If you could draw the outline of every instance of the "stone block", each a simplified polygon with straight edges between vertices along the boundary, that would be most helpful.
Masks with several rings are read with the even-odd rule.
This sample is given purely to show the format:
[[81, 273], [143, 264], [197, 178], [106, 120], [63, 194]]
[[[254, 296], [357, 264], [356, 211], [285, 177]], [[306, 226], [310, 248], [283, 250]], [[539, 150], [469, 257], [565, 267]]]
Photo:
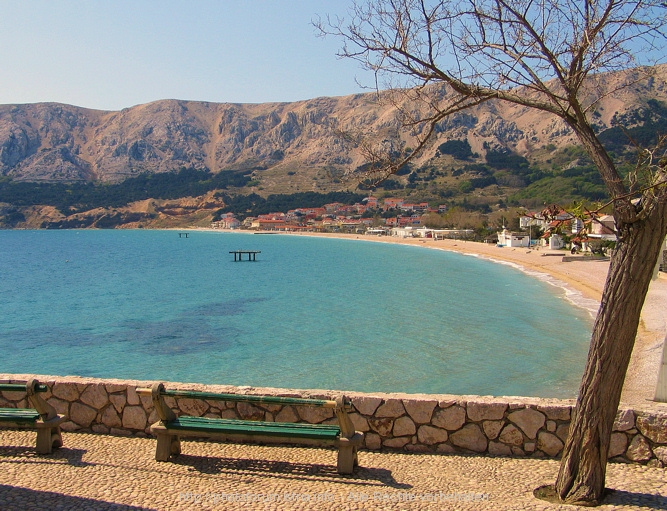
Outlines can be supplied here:
[[499, 420], [504, 418], [504, 414], [508, 405], [504, 403], [469, 402], [468, 402], [466, 407], [468, 418], [472, 421], [477, 422], [485, 420]]
[[545, 405], [541, 406], [537, 406], [537, 410], [545, 414], [548, 419], [556, 421], [569, 421], [571, 417], [571, 406], [565, 405]]
[[446, 454], [452, 454], [457, 452], [456, 448], [446, 443], [441, 443], [436, 446], [436, 451], [437, 453]]
[[537, 449], [538, 449], [546, 454], [551, 457], [555, 457], [560, 452], [564, 445], [562, 441], [555, 435], [548, 432], [542, 431], [538, 433], [537, 444]]
[[111, 428], [109, 434], [115, 436], [121, 436], [128, 437], [132, 435], [133, 434], [129, 431], [124, 429], [116, 428]]
[[667, 466], [667, 446], [658, 446], [660, 447], [655, 447], [653, 448], [653, 452], [657, 459], [665, 466]]
[[107, 406], [104, 410], [102, 414], [101, 420], [102, 424], [110, 428], [113, 427], [121, 427], [122, 423], [120, 418], [118, 414], [113, 406]]
[[70, 408], [70, 414], [69, 419], [73, 421], [79, 425], [83, 427], [89, 427], [91, 423], [95, 420], [98, 412], [94, 409], [88, 406], [78, 402], [73, 402]]
[[367, 420], [371, 429], [380, 435], [384, 437], [388, 437], [393, 429], [393, 420], [389, 418], [372, 418]]
[[561, 441], [565, 442], [567, 439], [569, 435], [570, 423], [566, 424], [559, 424], [556, 430], [556, 434], [559, 438]]
[[360, 413], [367, 416], [372, 416], [382, 402], [381, 398], [362, 396], [356, 397], [352, 400], [354, 408]]
[[329, 408], [316, 407], [306, 406], [298, 406], [297, 409], [298, 414], [303, 420], [312, 424], [320, 423], [327, 419], [333, 417], [333, 410]]
[[618, 410], [613, 426], [613, 431], [627, 431], [635, 427], [635, 415], [633, 410], [625, 409], [627, 410]]
[[160, 420], [157, 411], [158, 410], [152, 409], [149, 414], [148, 420], [148, 424], [151, 425], [159, 421]]
[[140, 404], [146, 409], [153, 408], [153, 406], [152, 397], [147, 395], [138, 395], [140, 399], [141, 403]]
[[276, 422], [288, 422], [286, 423], [298, 422], [299, 417], [293, 406], [285, 406], [280, 411], [275, 418]]
[[464, 408], [456, 405], [443, 409], [437, 409], [433, 417], [432, 424], [438, 427], [452, 431], [458, 430], [465, 424], [466, 418], [466, 412]]
[[505, 444], [517, 446], [521, 446], [524, 442], [524, 438], [522, 433], [517, 427], [512, 424], [508, 424], [502, 431], [499, 437], [499, 441]]
[[536, 447], [536, 443], [534, 442], [526, 442], [523, 447], [526, 453], [532, 453], [535, 451]]
[[243, 402], [239, 402], [237, 408], [238, 414], [241, 419], [246, 420], [263, 420], [265, 414], [264, 410], [252, 405], [253, 404]]
[[55, 383], [52, 388], [52, 394], [56, 397], [62, 399], [66, 401], [73, 402], [78, 399], [80, 394], [77, 387], [75, 383]]
[[557, 424], [555, 421], [551, 420], [547, 420], [546, 424], [546, 428], [548, 432], [555, 433], [555, 432], [557, 428]]
[[66, 401], [52, 397], [46, 400], [52, 406], [53, 406], [58, 414], [62, 414], [68, 416], [69, 416], [69, 410], [70, 402]]
[[94, 433], [103, 434], [108, 434], [110, 430], [105, 426], [102, 424], [94, 424], [91, 428], [91, 429]]
[[109, 401], [111, 402], [118, 413], [122, 412], [124, 406], [125, 406], [127, 399], [126, 401], [126, 396], [123, 394], [113, 394], [109, 396]]
[[81, 426], [72, 421], [66, 421], [61, 424], [61, 430], [64, 431], [69, 432], [73, 432], [81, 429]]
[[267, 411], [273, 414], [275, 414], [281, 410], [283, 406], [284, 405], [278, 404], [268, 404], [262, 403], [258, 405], [263, 408]]
[[475, 452], [484, 452], [488, 446], [488, 441], [477, 424], [467, 424], [466, 426], [450, 435], [450, 439], [451, 443], [458, 447]]
[[633, 438], [626, 451], [626, 458], [632, 461], [639, 462], [647, 462], [652, 456], [652, 451], [648, 442], [645, 437], [640, 434], [636, 434]]
[[348, 415], [354, 427], [355, 431], [365, 432], [371, 430], [367, 420], [361, 415], [357, 413], [350, 413]]
[[[432, 448], [428, 446], [419, 444], [409, 444], [405, 446], [405, 450], [409, 452], [420, 453], [425, 453], [432, 452]], [[447, 445], [445, 444], [440, 444], [443, 445]]]
[[385, 439], [382, 443], [383, 447], [400, 449], [410, 442], [410, 437], [403, 437], [401, 438], [393, 438]]
[[5, 399], [10, 402], [15, 402], [23, 400], [27, 394], [23, 391], [3, 391], [2, 394]]
[[238, 419], [239, 417], [237, 413], [235, 408], [233, 409], [228, 409], [224, 410], [220, 413], [220, 417], [224, 419]]
[[426, 424], [430, 423], [434, 410], [438, 403], [436, 400], [412, 400], [404, 399], [403, 404], [405, 409], [414, 422], [418, 424]]
[[107, 393], [112, 394], [121, 393], [125, 394], [128, 386], [124, 384], [105, 383], [104, 385], [107, 392]]
[[380, 436], [374, 433], [367, 433], [364, 438], [365, 443], [365, 447], [370, 450], [376, 450], [380, 449], [382, 444]]
[[639, 415], [636, 419], [636, 425], [641, 434], [655, 443], [662, 444], [667, 444], [667, 416], [645, 415]]
[[509, 456], [512, 454], [511, 449], [508, 445], [499, 442], [489, 441], [488, 452], [489, 454], [499, 456]]
[[626, 434], [622, 432], [613, 432], [610, 439], [610, 443], [608, 453], [608, 458], [611, 458], [625, 454], [628, 444], [628, 439]]
[[177, 401], [178, 408], [186, 415], [196, 417], [200, 417], [208, 410], [209, 406], [205, 401], [197, 399], [185, 398], [179, 398]]
[[127, 403], [130, 405], [139, 405], [141, 402], [137, 393], [136, 392], [136, 388], [130, 385], [127, 389]]
[[103, 384], [90, 384], [83, 392], [80, 397], [80, 401], [100, 411], [108, 402], [108, 395]]
[[407, 416], [404, 416], [399, 418], [394, 421], [393, 432], [393, 436], [397, 437], [413, 435], [417, 432], [416, 427], [414, 423], [411, 418]]
[[521, 448], [516, 446], [512, 446], [511, 449], [513, 455], [515, 456], [522, 457], [526, 456], [526, 453]]
[[145, 410], [140, 406], [126, 406], [123, 411], [122, 418], [122, 426], [127, 429], [134, 430], [144, 430], [147, 425], [147, 416]]
[[380, 405], [376, 411], [374, 415], [379, 418], [397, 418], [405, 414], [406, 412], [405, 408], [401, 400], [397, 399], [387, 399], [384, 404]]
[[519, 427], [526, 435], [529, 439], [535, 439], [538, 431], [540, 429], [544, 426], [546, 418], [544, 414], [532, 408], [527, 408], [513, 412], [508, 415], [508, 419]]
[[418, 439], [422, 444], [431, 445], [442, 443], [446, 442], [448, 438], [448, 434], [446, 430], [427, 425], [423, 425], [418, 428], [417, 435]]
[[499, 434], [504, 424], [504, 421], [483, 421], [482, 425], [484, 433], [488, 439], [492, 440], [496, 438]]

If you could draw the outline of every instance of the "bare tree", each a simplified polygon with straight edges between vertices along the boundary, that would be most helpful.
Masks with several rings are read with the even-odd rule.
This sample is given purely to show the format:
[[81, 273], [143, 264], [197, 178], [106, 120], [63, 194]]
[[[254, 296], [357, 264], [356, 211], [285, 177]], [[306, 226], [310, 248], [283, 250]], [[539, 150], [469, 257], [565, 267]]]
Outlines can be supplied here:
[[[505, 101], [556, 115], [571, 128], [597, 167], [611, 197], [618, 238], [593, 331], [588, 358], [561, 463], [559, 474], [552, 490], [559, 501], [593, 506], [602, 500], [610, 438], [640, 318], [640, 314], [661, 245], [667, 233], [667, 164], [645, 150], [639, 172], [624, 180], [593, 129], [590, 117], [600, 99], [651, 75], [657, 48], [665, 42], [666, 12], [662, 2], [637, 0], [377, 0], [353, 3], [349, 20], [329, 19], [316, 23], [322, 34], [340, 36], [345, 42], [339, 55], [357, 60], [376, 75], [376, 89], [389, 91], [402, 114], [401, 123], [419, 141], [416, 150], [399, 158], [382, 157], [377, 147], [367, 152], [374, 160], [372, 179], [382, 179], [416, 156], [432, 138], [438, 123], [448, 116], [489, 101]], [[630, 70], [622, 83], [610, 87], [605, 72]]]

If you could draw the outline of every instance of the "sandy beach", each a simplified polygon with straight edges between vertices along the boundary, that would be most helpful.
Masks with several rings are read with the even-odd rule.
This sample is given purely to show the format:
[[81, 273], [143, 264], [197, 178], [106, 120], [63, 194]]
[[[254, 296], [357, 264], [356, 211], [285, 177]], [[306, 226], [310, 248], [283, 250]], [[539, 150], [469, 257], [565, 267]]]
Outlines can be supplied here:
[[[326, 236], [370, 242], [408, 244], [431, 249], [445, 250], [485, 258], [498, 263], [511, 264], [534, 277], [541, 278], [564, 289], [568, 299], [576, 305], [584, 307], [594, 316], [602, 295], [609, 267], [609, 261], [592, 260], [584, 256], [572, 261], [563, 262], [563, 256], [571, 255], [565, 251], [554, 251], [543, 248], [537, 249], [498, 247], [496, 245], [458, 240], [439, 240], [416, 238], [335, 234], [299, 233], [294, 236]], [[667, 275], [660, 272], [651, 284], [643, 309], [641, 322], [622, 397], [622, 403], [635, 405], [652, 401], [654, 397], [663, 348], [667, 332], [667, 323], [664, 311], [667, 304]]]

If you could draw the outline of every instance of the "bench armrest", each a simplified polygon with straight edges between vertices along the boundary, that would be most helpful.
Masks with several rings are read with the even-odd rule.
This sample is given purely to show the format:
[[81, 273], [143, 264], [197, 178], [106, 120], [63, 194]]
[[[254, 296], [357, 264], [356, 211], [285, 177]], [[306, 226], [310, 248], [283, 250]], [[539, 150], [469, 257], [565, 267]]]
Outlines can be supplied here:
[[175, 420], [176, 416], [171, 408], [165, 403], [163, 395], [164, 391], [164, 384], [160, 382], [155, 382], [151, 388], [151, 395], [153, 404], [158, 415], [161, 421], [165, 422], [166, 421]]
[[51, 420], [58, 417], [57, 412], [54, 407], [44, 400], [38, 393], [42, 391], [42, 385], [35, 379], [29, 379], [26, 384], [26, 394], [31, 405], [40, 415], [43, 421]]
[[341, 431], [341, 436], [347, 438], [352, 438], [355, 434], [355, 428], [347, 412], [348, 408], [350, 408], [351, 404], [347, 397], [342, 395], [335, 399], [336, 403], [335, 413], [337, 417]]

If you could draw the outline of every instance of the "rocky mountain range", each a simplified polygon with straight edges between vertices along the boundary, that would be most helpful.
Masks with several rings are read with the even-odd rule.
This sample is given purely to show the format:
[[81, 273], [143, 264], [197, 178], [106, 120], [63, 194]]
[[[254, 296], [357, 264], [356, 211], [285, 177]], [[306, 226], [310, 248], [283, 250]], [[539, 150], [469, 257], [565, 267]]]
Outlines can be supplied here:
[[[256, 177], [267, 175], [268, 191], [281, 188], [276, 184], [294, 174], [315, 175], [323, 170], [336, 172], [364, 164], [363, 155], [343, 142], [340, 133], [363, 131], [391, 139], [397, 132], [396, 110], [391, 103], [380, 101], [375, 93], [339, 97], [325, 97], [291, 103], [237, 104], [163, 100], [115, 111], [100, 111], [62, 104], [46, 103], [0, 106], [0, 174], [16, 181], [84, 181], [116, 183], [139, 174], [167, 172], [185, 167], [211, 170], [254, 169]], [[572, 133], [560, 120], [530, 109], [499, 102], [489, 102], [442, 121], [431, 149], [424, 152], [417, 163], [423, 163], [434, 157], [438, 144], [450, 139], [467, 139], [475, 152], [483, 153], [485, 147], [502, 147], [528, 157], [535, 148], [550, 145], [561, 147], [576, 143]], [[656, 67], [655, 77], [625, 88], [604, 98], [597, 107], [593, 120], [601, 131], [613, 126], [614, 120], [632, 110], [645, 108], [649, 99], [667, 100], [667, 66]], [[610, 90], [621, 81], [633, 80], [636, 70], [606, 75], [601, 83]], [[404, 137], [403, 142], [409, 148], [411, 141]]]

